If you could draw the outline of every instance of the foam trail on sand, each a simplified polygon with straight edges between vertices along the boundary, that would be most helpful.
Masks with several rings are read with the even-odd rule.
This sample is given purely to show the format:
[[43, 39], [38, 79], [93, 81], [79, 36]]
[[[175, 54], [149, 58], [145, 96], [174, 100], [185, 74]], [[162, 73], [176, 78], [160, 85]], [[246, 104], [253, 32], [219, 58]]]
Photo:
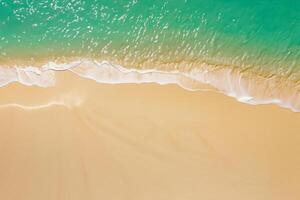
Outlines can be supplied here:
[[81, 77], [91, 79], [97, 82], [102, 83], [116, 84], [125, 83], [157, 83], [162, 85], [167, 84], [176, 84], [187, 90], [203, 90], [203, 84], [207, 84], [216, 88], [220, 92], [237, 99], [238, 101], [254, 105], [259, 104], [275, 104], [289, 109], [296, 112], [300, 112], [300, 88], [299, 84], [288, 80], [283, 80], [279, 77], [274, 76], [267, 78], [262, 76], [248, 75], [235, 71], [227, 67], [218, 68], [218, 70], [212, 70], [213, 66], [204, 63], [204, 64], [187, 72], [177, 71], [145, 70], [130, 68], [132, 69], [125, 68], [119, 65], [113, 64], [107, 61], [80, 60], [65, 64], [59, 64], [51, 62], [39, 68], [35, 67], [16, 67], [10, 68], [0, 67], [0, 86], [4, 86], [10, 83], [15, 82], [30, 86], [49, 87], [54, 86], [56, 81], [55, 74], [59, 71], [69, 71], [78, 75]]
[[78, 95], [73, 94], [69, 93], [71, 94], [62, 95], [48, 102], [43, 104], [33, 105], [25, 105], [17, 103], [12, 103], [0, 105], [0, 108], [6, 108], [13, 107], [25, 110], [34, 110], [43, 109], [48, 107], [57, 106], [61, 106], [69, 108], [67, 109], [71, 109], [74, 107], [79, 106], [82, 102], [83, 104], [84, 99]]

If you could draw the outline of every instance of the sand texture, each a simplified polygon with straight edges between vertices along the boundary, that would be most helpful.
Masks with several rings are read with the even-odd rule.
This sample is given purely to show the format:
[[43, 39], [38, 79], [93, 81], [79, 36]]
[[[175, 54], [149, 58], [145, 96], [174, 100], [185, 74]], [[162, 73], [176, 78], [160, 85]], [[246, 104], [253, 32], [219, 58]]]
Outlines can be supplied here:
[[162, 86], [155, 84], [100, 84], [93, 81], [81, 78], [69, 72], [61, 72], [55, 87], [48, 88], [28, 87], [16, 83], [0, 88], [0, 199], [9, 200], [174, 200], [300, 200], [300, 114], [272, 105], [253, 106], [237, 102], [232, 98], [213, 92], [189, 92], [175, 85]]

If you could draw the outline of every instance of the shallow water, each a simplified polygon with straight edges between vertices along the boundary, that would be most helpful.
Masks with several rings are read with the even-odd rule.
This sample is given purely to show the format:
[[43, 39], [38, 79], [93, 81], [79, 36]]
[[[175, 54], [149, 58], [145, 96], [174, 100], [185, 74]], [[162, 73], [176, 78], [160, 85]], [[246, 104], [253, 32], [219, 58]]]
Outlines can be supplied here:
[[[161, 1], [138, 0], [126, 1], [96, 1], [68, 0], [50, 1], [46, 0], [32, 1], [21, 0], [15, 1], [1, 1], [0, 12], [1, 21], [0, 32], [1, 41], [0, 46], [2, 59], [19, 57], [27, 59], [42, 56], [69, 56], [96, 57], [100, 58], [106, 56], [121, 58], [139, 62], [150, 59], [154, 62], [177, 62], [182, 60], [190, 62], [203, 60], [223, 64], [232, 64], [239, 67], [250, 63], [259, 67], [299, 67], [300, 45], [300, 3], [296, 1], [283, 1], [275, 0], [259, 1], [245, 0], [241, 1], [233, 0], [226, 1], [218, 0], [209, 1], [205, 0], [183, 0]], [[285, 62], [292, 63], [292, 66], [284, 66]]]

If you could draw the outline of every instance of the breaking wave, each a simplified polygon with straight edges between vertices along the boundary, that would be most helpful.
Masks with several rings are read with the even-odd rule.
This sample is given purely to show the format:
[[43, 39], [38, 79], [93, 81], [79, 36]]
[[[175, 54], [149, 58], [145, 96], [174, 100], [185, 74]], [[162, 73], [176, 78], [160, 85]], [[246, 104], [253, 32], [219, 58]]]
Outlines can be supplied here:
[[40, 67], [34, 67], [30, 66], [24, 67], [0, 67], [0, 86], [4, 86], [13, 82], [18, 82], [28, 86], [51, 87], [55, 85], [56, 81], [55, 74], [61, 71], [69, 71], [78, 75], [81, 77], [93, 80], [100, 83], [116, 84], [127, 83], [157, 83], [162, 85], [167, 84], [176, 84], [185, 89], [194, 91], [199, 90], [203, 90], [203, 84], [207, 84], [214, 87], [218, 91], [235, 98], [241, 102], [255, 105], [260, 104], [275, 104], [291, 110], [295, 112], [300, 112], [300, 86], [299, 82], [292, 81], [283, 77], [273, 76], [266, 77], [252, 73], [243, 73], [226, 67], [214, 69], [209, 64], [204, 64], [198, 68], [185, 72], [175, 70], [171, 71], [155, 70], [144, 70], [131, 68], [126, 68], [116, 64], [106, 61], [84, 60], [81, 60], [68, 63], [61, 64], [50, 62]]

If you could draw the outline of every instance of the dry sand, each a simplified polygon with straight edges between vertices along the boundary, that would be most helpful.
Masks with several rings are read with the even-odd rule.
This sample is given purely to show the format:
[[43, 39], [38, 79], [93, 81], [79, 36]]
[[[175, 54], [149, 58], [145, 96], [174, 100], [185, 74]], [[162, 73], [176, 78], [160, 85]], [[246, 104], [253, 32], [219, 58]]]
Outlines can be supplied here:
[[45, 89], [14, 84], [0, 88], [0, 199], [7, 200], [166, 200], [291, 200], [300, 200], [300, 114], [271, 105], [259, 106], [252, 106], [240, 103], [231, 98], [212, 92], [188, 92], [174, 85], [163, 86], [152, 84], [137, 85], [133, 84], [107, 85], [80, 78], [68, 72], [59, 72], [57, 87]]

